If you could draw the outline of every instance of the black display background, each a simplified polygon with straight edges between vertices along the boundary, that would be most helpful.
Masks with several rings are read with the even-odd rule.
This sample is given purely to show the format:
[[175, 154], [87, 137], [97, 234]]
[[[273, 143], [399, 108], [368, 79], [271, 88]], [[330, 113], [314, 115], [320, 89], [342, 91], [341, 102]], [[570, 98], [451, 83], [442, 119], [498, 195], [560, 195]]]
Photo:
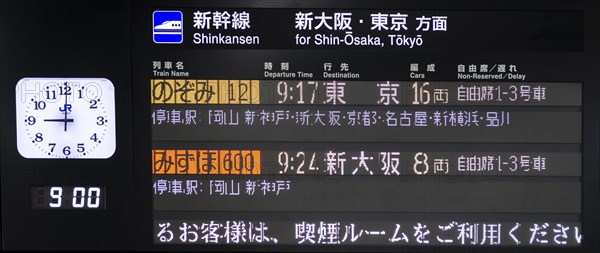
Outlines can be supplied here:
[[[133, 249], [134, 242], [130, 239], [133, 221], [133, 162], [131, 132], [131, 106], [129, 8], [129, 3], [125, 1], [76, 1], [64, 2], [42, 1], [3, 1], [0, 10], [1, 57], [0, 73], [2, 116], [1, 124], [2, 140], [2, 211], [3, 249], [57, 250], [61, 249], [82, 250], [122, 250]], [[81, 160], [25, 159], [16, 150], [15, 97], [15, 85], [22, 77], [102, 77], [111, 80], [115, 87], [117, 147], [114, 156], [105, 160]], [[31, 185], [47, 186], [60, 185], [68, 186], [87, 185], [105, 186], [106, 210], [32, 210], [27, 190]]]
[[[397, 1], [266, 1], [262, 2], [238, 1], [64, 1], [58, 2], [13, 0], [0, 2], [0, 128], [2, 219], [2, 249], [9, 250], [35, 249], [39, 250], [66, 249], [93, 250], [109, 249], [118, 250], [262, 250], [281, 251], [281, 248], [253, 246], [169, 246], [153, 244], [152, 197], [150, 166], [151, 126], [148, 84], [149, 58], [161, 58], [160, 54], [147, 55], [154, 46], [151, 41], [150, 14], [153, 8], [211, 7], [252, 8], [357, 8], [450, 10], [496, 10], [500, 11], [521, 10], [584, 11], [584, 44], [582, 52], [562, 53], [520, 53], [516, 50], [490, 54], [461, 52], [411, 53], [401, 54], [407, 59], [429, 59], [433, 62], [440, 62], [453, 57], [466, 62], [504, 61], [526, 66], [530, 80], [583, 82], [583, 219], [584, 242], [581, 248], [548, 249], [516, 248], [482, 248], [362, 247], [290, 247], [289, 250], [376, 251], [403, 251], [436, 252], [440, 251], [529, 252], [596, 252], [599, 248], [598, 232], [599, 189], [599, 136], [600, 82], [597, 74], [600, 68], [600, 23], [598, 16], [600, 10], [594, 1], [458, 1], [401, 2]], [[28, 160], [21, 157], [16, 150], [14, 88], [19, 78], [28, 77], [106, 77], [115, 84], [117, 113], [117, 149], [114, 156], [106, 160]], [[71, 185], [75, 184], [104, 185], [106, 190], [107, 210], [30, 210], [29, 185]], [[254, 66], [246, 72], [214, 69], [215, 64], [206, 68], [217, 77], [248, 78], [261, 72], [253, 72], [262, 66]], [[359, 61], [341, 52], [321, 51], [318, 58]], [[360, 78], [367, 80], [385, 78], [386, 69], [377, 69]], [[274, 62], [287, 59], [280, 51], [266, 52], [264, 58]], [[167, 55], [177, 45], [159, 45], [156, 49], [164, 48]], [[238, 54], [234, 49], [221, 52], [225, 55]], [[534, 69], [536, 63], [552, 67]], [[233, 64], [232, 68], [240, 70], [241, 62]], [[370, 51], [363, 51], [359, 54], [370, 55]], [[369, 66], [358, 64], [360, 70]], [[145, 80], [141, 84], [132, 81]], [[449, 60], [448, 65], [457, 64]]]

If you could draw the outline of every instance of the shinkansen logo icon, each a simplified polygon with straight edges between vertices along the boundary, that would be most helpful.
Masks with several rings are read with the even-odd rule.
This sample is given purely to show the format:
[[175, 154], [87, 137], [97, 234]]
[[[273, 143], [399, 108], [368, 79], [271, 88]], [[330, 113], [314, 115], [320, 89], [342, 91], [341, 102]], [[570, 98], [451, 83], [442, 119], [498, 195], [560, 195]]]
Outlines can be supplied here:
[[181, 27], [181, 22], [179, 21], [165, 21], [164, 23], [155, 27], [154, 30], [156, 34], [180, 34], [182, 30]]
[[153, 11], [153, 41], [158, 44], [178, 44], [182, 43], [183, 39], [183, 14], [179, 11]]

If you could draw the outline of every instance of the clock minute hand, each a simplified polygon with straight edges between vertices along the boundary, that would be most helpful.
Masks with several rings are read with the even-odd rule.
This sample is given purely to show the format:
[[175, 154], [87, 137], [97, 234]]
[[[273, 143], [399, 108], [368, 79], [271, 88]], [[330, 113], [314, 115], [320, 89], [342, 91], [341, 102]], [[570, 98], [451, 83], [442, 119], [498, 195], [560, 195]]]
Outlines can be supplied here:
[[[64, 121], [65, 119], [64, 124], [64, 131], [67, 131], [67, 117], [68, 111], [67, 107], [68, 101], [68, 93], [65, 92], [65, 102]], [[65, 82], [65, 90], [68, 86], [67, 85], [67, 82]]]

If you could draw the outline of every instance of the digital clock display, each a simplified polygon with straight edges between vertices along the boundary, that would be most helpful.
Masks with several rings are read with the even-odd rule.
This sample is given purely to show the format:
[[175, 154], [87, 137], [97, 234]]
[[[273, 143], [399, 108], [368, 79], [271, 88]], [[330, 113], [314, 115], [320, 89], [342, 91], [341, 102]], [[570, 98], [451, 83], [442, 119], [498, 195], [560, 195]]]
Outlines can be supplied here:
[[105, 209], [105, 200], [104, 187], [97, 187], [93, 186], [89, 187], [79, 186], [31, 186], [31, 205], [33, 209]]

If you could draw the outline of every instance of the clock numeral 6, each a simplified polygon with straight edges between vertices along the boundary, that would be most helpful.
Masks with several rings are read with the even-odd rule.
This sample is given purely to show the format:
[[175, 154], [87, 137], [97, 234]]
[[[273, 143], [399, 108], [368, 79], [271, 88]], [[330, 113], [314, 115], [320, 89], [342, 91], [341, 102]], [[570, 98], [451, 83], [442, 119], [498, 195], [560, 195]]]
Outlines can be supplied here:
[[70, 148], [69, 146], [65, 146], [63, 149], [63, 154], [68, 156], [69, 155], [71, 154]]
[[97, 125], [101, 126], [105, 124], [106, 120], [103, 118], [105, 117], [99, 116], [98, 115], [97, 120], [98, 120]]

